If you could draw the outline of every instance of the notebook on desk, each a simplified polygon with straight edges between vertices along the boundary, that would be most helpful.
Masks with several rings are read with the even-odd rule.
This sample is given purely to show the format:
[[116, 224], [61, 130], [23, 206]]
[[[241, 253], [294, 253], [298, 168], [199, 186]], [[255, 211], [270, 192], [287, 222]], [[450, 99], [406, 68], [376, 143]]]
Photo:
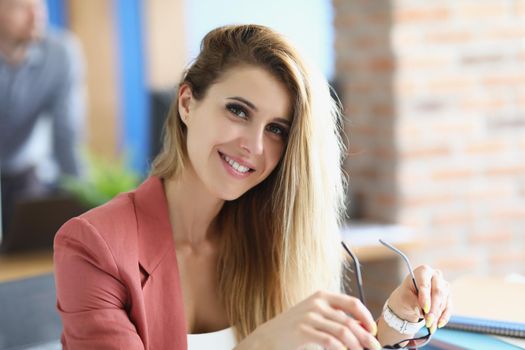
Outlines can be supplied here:
[[430, 344], [423, 350], [520, 350], [525, 348], [517, 344], [510, 343], [505, 340], [487, 334], [472, 332], [447, 329], [441, 329], [436, 332]]
[[452, 316], [446, 327], [450, 329], [460, 330], [474, 332], [496, 335], [519, 338], [525, 338], [525, 323], [502, 321], [490, 319], [473, 317], [457, 316]]
[[[454, 341], [454, 344], [470, 349], [485, 349], [489, 350], [496, 349], [525, 349], [525, 309], [525, 285], [522, 281], [511, 278], [468, 276], [455, 281], [452, 285], [452, 293], [454, 300], [454, 315], [445, 329], [439, 330], [436, 334], [436, 339], [444, 341]], [[478, 343], [478, 347], [472, 345]]]

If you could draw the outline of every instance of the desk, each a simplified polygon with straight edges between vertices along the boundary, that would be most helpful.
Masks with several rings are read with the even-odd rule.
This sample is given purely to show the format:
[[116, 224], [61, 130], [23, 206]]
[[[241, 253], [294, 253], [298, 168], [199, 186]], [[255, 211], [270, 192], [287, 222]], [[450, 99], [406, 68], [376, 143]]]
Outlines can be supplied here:
[[454, 304], [454, 314], [466, 316], [495, 319], [499, 320], [525, 323], [525, 283], [512, 278], [494, 277], [466, 276], [455, 280], [452, 284], [452, 292]]
[[0, 283], [44, 274], [53, 272], [53, 253], [50, 251], [41, 251], [37, 252], [4, 255], [0, 255]]
[[[457, 315], [485, 318], [506, 321], [525, 323], [525, 281], [516, 277], [495, 277], [465, 276], [455, 280], [452, 284], [452, 293], [454, 306], [453, 313]], [[512, 338], [500, 337], [496, 337], [508, 343], [525, 348], [525, 340]]]

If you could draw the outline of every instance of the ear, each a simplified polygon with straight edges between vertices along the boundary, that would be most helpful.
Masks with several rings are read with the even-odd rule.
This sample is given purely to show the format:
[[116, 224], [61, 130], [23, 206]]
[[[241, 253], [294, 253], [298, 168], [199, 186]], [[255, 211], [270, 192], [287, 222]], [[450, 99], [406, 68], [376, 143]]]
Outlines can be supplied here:
[[188, 84], [184, 84], [179, 88], [178, 95], [178, 107], [179, 115], [181, 116], [182, 122], [186, 125], [188, 121], [190, 116], [190, 112], [193, 100], [193, 97], [191, 88]]

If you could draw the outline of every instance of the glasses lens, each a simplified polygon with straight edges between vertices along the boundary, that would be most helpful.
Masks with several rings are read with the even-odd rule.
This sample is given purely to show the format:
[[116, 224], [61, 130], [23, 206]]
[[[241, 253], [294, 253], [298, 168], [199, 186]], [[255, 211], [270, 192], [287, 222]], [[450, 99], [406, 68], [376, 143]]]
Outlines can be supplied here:
[[430, 342], [430, 335], [422, 338], [417, 338], [410, 341], [407, 347], [407, 349], [417, 349], [426, 345]]

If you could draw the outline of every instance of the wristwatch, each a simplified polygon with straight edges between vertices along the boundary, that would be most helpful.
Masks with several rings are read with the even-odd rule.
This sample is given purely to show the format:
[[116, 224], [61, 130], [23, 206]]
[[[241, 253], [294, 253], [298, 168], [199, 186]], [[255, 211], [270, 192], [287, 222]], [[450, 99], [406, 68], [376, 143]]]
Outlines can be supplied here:
[[383, 317], [388, 326], [398, 332], [402, 334], [414, 334], [418, 332], [425, 324], [425, 320], [423, 319], [418, 322], [410, 322], [406, 320], [399, 318], [392, 310], [388, 305], [388, 301], [384, 304], [383, 311]]

